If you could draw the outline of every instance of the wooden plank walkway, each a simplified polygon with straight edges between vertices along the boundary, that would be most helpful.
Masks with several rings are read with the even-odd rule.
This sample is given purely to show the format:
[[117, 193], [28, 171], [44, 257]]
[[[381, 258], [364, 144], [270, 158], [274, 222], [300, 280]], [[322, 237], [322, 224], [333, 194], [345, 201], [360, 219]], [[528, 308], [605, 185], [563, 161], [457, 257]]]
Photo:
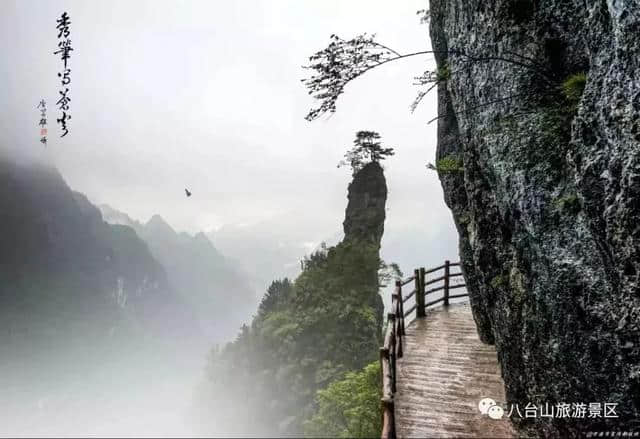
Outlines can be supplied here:
[[481, 399], [489, 397], [502, 406], [505, 400], [504, 387], [494, 347], [480, 343], [469, 304], [464, 303], [428, 309], [426, 317], [417, 319], [406, 328], [404, 357], [398, 360], [397, 391], [395, 395], [395, 417], [396, 433], [398, 438], [413, 437], [485, 437], [500, 438], [517, 437], [506, 415], [498, 421], [480, 413], [478, 406]]

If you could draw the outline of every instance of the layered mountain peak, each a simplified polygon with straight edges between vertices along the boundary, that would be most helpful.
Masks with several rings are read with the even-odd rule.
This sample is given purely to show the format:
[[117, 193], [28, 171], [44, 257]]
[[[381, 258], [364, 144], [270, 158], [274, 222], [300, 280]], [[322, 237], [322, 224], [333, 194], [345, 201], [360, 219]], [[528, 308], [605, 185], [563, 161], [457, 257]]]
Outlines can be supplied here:
[[163, 336], [198, 332], [194, 325], [192, 315], [169, 286], [165, 270], [152, 255], [147, 246], [130, 227], [105, 223], [99, 210], [82, 194], [72, 191], [55, 168], [37, 163], [16, 163], [0, 159], [0, 260], [0, 264], [7, 268], [0, 271], [0, 319], [13, 319], [17, 325], [39, 326], [33, 320], [34, 312], [47, 316], [39, 329], [29, 328], [32, 333], [45, 338], [47, 334], [67, 332], [75, 322], [81, 322], [98, 336], [108, 337], [109, 332], [117, 331], [131, 335], [135, 329], [149, 335]]
[[194, 235], [194, 239], [198, 241], [205, 242], [211, 244], [211, 242], [204, 232], [199, 232]]
[[190, 307], [195, 311], [200, 326], [211, 340], [226, 341], [233, 337], [242, 323], [248, 318], [257, 301], [256, 295], [245, 274], [232, 262], [224, 258], [204, 233], [200, 232], [194, 235], [184, 232], [177, 232], [162, 216], [155, 214], [144, 224], [131, 219], [128, 215], [108, 206], [102, 208], [105, 221], [120, 224], [124, 223], [130, 225], [141, 239], [145, 241], [154, 257], [160, 262], [167, 272], [169, 283]]
[[114, 224], [123, 225], [129, 226], [135, 229], [136, 227], [141, 226], [139, 222], [134, 220], [124, 213], [114, 208], [107, 204], [102, 204], [98, 206], [102, 214], [104, 221], [110, 224]]
[[176, 234], [175, 230], [158, 214], [154, 214], [149, 220], [146, 224], [145, 227], [150, 230], [169, 234], [174, 235]]

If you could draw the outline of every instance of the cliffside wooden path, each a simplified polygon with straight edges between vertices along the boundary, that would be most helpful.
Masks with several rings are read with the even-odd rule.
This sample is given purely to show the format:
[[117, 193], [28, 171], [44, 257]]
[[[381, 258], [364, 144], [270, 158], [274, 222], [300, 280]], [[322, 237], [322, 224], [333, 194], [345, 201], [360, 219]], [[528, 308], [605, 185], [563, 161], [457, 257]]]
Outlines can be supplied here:
[[[444, 265], [427, 270], [423, 268], [415, 270], [413, 277], [397, 281], [392, 298], [392, 312], [388, 314], [388, 322], [384, 345], [381, 349], [383, 438], [408, 437], [516, 437], [506, 413], [499, 421], [480, 412], [478, 404], [482, 398], [491, 398], [499, 405], [505, 402], [504, 387], [494, 347], [480, 343], [469, 304], [461, 301], [467, 296], [466, 290], [457, 294], [451, 294], [452, 290], [465, 288], [460, 271], [452, 273], [451, 269], [461, 264], [445, 261]], [[403, 295], [403, 288], [413, 284], [413, 291]], [[425, 303], [426, 298], [440, 292], [441, 296]], [[407, 320], [415, 311], [415, 320]], [[427, 279], [428, 275], [437, 277]]]

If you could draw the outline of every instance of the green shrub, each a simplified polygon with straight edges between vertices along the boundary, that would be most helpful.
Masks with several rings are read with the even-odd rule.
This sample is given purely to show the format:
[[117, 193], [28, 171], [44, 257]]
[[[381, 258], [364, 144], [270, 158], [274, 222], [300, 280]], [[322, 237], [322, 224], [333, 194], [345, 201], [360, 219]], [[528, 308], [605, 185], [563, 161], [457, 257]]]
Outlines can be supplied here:
[[443, 158], [437, 161], [435, 167], [431, 166], [440, 173], [444, 173], [445, 174], [450, 173], [454, 173], [463, 172], [464, 169], [462, 164], [462, 160], [454, 156], [450, 155]]
[[440, 67], [438, 68], [436, 72], [436, 76], [437, 82], [444, 82], [449, 80], [451, 76], [451, 71], [450, 67], [447, 62]]
[[493, 278], [492, 278], [490, 282], [490, 286], [495, 289], [498, 289], [503, 287], [507, 285], [508, 282], [506, 277], [502, 275], [498, 275]]
[[327, 388], [318, 391], [316, 395], [317, 411], [309, 420], [304, 423], [305, 434], [310, 437], [335, 437], [364, 438], [379, 437], [381, 430], [380, 400], [381, 396], [381, 378], [379, 361], [374, 361], [360, 371], [347, 373], [344, 379], [332, 382]]
[[576, 194], [570, 194], [559, 198], [553, 201], [553, 204], [560, 210], [569, 213], [578, 213], [581, 209], [581, 202], [579, 198]]
[[583, 93], [586, 85], [587, 77], [586, 73], [581, 72], [581, 73], [572, 74], [563, 82], [562, 87], [562, 91], [564, 96], [572, 105], [576, 105], [580, 100]]
[[471, 217], [469, 213], [468, 212], [464, 212], [458, 216], [458, 221], [461, 225], [466, 226], [471, 223]]

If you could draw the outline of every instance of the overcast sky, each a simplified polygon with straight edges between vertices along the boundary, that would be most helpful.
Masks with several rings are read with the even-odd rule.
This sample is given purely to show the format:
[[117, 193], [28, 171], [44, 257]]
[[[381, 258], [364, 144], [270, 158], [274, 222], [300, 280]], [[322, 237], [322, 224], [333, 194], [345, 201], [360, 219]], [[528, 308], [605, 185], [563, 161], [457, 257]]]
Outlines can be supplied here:
[[[412, 79], [434, 63], [430, 57], [414, 58], [377, 68], [347, 87], [334, 116], [310, 123], [303, 118], [313, 102], [299, 80], [308, 73], [301, 67], [312, 53], [325, 47], [332, 32], [346, 38], [365, 32], [377, 34], [380, 41], [401, 52], [429, 49], [428, 26], [420, 24], [416, 11], [428, 7], [425, 0], [158, 1], [3, 1], [0, 22], [1, 133], [3, 146], [52, 158], [72, 188], [84, 193], [95, 203], [107, 203], [144, 222], [157, 212], [180, 231], [212, 230], [226, 224], [250, 224], [267, 220], [285, 227], [309, 229], [310, 240], [341, 230], [350, 171], [335, 168], [357, 130], [378, 130], [385, 144], [398, 152], [385, 164], [389, 190], [387, 232], [416, 228], [456, 256], [455, 230], [436, 175], [424, 166], [435, 158], [436, 124], [425, 123], [436, 115], [435, 94], [430, 95], [413, 115], [408, 108], [417, 93]], [[57, 45], [56, 19], [65, 10], [71, 18], [71, 109], [70, 134], [60, 140], [55, 119], [61, 60], [53, 53]], [[44, 97], [49, 107], [49, 143], [46, 149], [39, 143], [37, 103]], [[185, 186], [194, 193], [191, 198], [184, 197]]]

